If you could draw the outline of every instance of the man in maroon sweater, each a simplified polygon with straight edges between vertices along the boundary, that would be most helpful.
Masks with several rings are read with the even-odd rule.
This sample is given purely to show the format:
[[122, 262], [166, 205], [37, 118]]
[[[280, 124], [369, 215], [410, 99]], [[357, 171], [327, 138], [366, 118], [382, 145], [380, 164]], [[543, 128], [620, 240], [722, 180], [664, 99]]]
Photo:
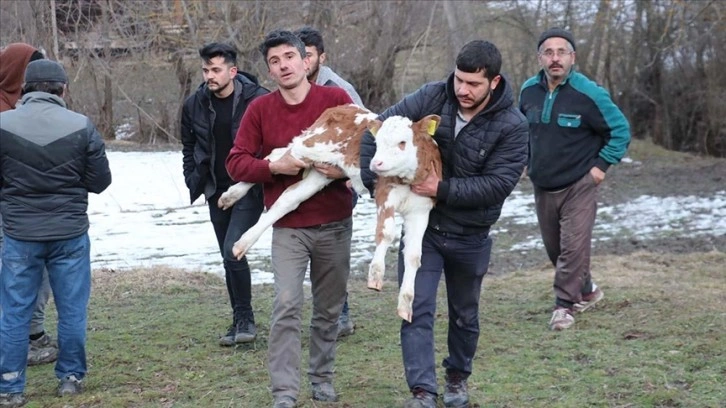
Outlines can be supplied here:
[[[268, 363], [275, 408], [295, 407], [300, 387], [301, 321], [304, 296], [303, 282], [309, 263], [313, 300], [313, 309], [310, 328], [310, 351], [308, 375], [312, 386], [312, 399], [320, 401], [336, 401], [337, 397], [332, 384], [336, 348], [337, 322], [345, 298], [350, 259], [352, 200], [351, 191], [346, 187], [342, 169], [317, 163], [314, 170], [336, 180], [273, 225], [271, 260], [276, 292], [271, 319], [268, 343]], [[278, 84], [278, 90], [253, 100], [245, 113], [226, 163], [228, 172], [234, 180], [263, 184], [265, 206], [269, 208], [287, 187], [299, 181], [306, 164], [288, 154], [273, 162], [263, 159], [275, 148], [284, 147], [296, 136], [311, 125], [328, 108], [353, 102], [342, 88], [317, 86], [307, 80], [306, 73], [309, 63], [303, 42], [290, 31], [274, 31], [269, 33], [260, 47], [271, 77]]]

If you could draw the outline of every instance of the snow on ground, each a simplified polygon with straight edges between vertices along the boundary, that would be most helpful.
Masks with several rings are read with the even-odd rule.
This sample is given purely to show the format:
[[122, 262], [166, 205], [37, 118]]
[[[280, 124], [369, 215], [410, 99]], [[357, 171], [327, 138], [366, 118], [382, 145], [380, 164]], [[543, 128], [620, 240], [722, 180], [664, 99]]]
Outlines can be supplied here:
[[[165, 265], [191, 270], [223, 274], [219, 251], [209, 218], [207, 204], [200, 199], [190, 206], [188, 192], [182, 176], [182, 157], [180, 152], [108, 152], [114, 180], [109, 189], [100, 195], [90, 194], [89, 205], [92, 267], [119, 269]], [[662, 237], [677, 232], [682, 235], [726, 235], [726, 191], [720, 191], [709, 197], [685, 196], [659, 197], [641, 196], [623, 204], [598, 209], [598, 220], [594, 233], [596, 242], [625, 234], [643, 239]], [[371, 199], [360, 199], [354, 211], [353, 247], [351, 257], [353, 265], [367, 264], [372, 256], [375, 221], [375, 206]], [[532, 195], [516, 189], [505, 204], [501, 218], [519, 224], [537, 224]], [[253, 283], [272, 282], [271, 272], [263, 269], [270, 250], [271, 230], [268, 230], [250, 251], [248, 258], [253, 271]], [[508, 250], [519, 251], [543, 247], [538, 236], [514, 245]]]

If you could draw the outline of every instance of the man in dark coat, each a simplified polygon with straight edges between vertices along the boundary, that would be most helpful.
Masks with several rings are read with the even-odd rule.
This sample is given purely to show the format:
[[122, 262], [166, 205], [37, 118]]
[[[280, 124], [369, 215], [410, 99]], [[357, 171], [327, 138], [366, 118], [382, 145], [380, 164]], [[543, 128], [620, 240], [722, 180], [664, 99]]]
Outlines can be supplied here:
[[251, 303], [251, 273], [246, 257], [238, 261], [232, 252], [232, 245], [247, 229], [256, 223], [263, 210], [261, 187], [257, 185], [231, 208], [224, 210], [218, 207], [217, 202], [220, 196], [233, 182], [225, 167], [225, 161], [231, 148], [242, 117], [250, 102], [257, 97], [268, 93], [252, 75], [237, 70], [236, 51], [231, 45], [220, 43], [211, 43], [200, 49], [199, 54], [202, 60], [202, 69], [205, 82], [184, 101], [181, 124], [183, 151], [183, 172], [192, 203], [204, 193], [207, 202], [211, 220], [222, 256], [228, 293], [233, 313], [232, 323], [225, 334], [219, 340], [220, 345], [226, 346], [255, 341], [256, 329]]
[[[512, 89], [504, 77], [500, 75], [501, 55], [493, 44], [483, 41], [474, 41], [465, 45], [457, 57], [455, 70], [447, 80], [427, 84], [381, 114], [379, 120], [398, 115], [417, 121], [430, 114], [441, 115], [440, 125], [434, 135], [442, 156], [443, 174], [433, 174], [421, 184], [411, 186], [415, 193], [436, 198], [423, 241], [421, 265], [416, 276], [412, 322], [401, 321], [401, 342], [406, 379], [413, 396], [403, 406], [407, 408], [435, 408], [438, 394], [434, 355], [434, 325], [437, 289], [442, 272], [446, 280], [448, 307], [448, 355], [443, 361], [446, 377], [443, 401], [446, 407], [469, 407], [467, 379], [470, 374], [479, 336], [479, 300], [483, 278], [488, 269], [492, 245], [489, 231], [500, 215], [503, 203], [518, 181], [527, 160], [528, 129], [526, 120], [514, 105]], [[363, 182], [373, 192], [375, 177], [368, 168], [375, 151], [375, 142], [370, 134], [365, 134], [361, 150], [361, 165]], [[398, 273], [400, 285], [405, 267], [399, 250]]]

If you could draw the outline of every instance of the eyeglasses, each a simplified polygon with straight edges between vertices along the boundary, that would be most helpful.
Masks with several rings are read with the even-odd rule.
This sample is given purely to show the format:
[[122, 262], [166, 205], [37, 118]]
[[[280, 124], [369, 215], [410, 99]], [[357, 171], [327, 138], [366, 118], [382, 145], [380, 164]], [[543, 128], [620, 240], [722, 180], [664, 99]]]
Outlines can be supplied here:
[[568, 56], [574, 52], [572, 51], [571, 51], [563, 49], [554, 50], [550, 49], [548, 49], [544, 51], [539, 53], [540, 56], [544, 56], [548, 58], [552, 58], [556, 55], [560, 58], [562, 58]]

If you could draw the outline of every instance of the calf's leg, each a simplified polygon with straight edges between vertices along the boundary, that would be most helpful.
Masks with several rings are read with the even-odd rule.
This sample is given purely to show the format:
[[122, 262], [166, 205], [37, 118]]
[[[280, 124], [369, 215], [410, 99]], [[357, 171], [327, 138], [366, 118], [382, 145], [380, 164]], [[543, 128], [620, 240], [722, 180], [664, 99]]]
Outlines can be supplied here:
[[268, 210], [267, 212], [263, 213], [258, 222], [244, 233], [240, 239], [236, 241], [233, 247], [233, 254], [237, 259], [241, 259], [264, 232], [268, 228], [284, 216], [298, 207], [301, 203], [309, 198], [333, 181], [320, 173], [311, 169], [302, 180], [288, 187]]

